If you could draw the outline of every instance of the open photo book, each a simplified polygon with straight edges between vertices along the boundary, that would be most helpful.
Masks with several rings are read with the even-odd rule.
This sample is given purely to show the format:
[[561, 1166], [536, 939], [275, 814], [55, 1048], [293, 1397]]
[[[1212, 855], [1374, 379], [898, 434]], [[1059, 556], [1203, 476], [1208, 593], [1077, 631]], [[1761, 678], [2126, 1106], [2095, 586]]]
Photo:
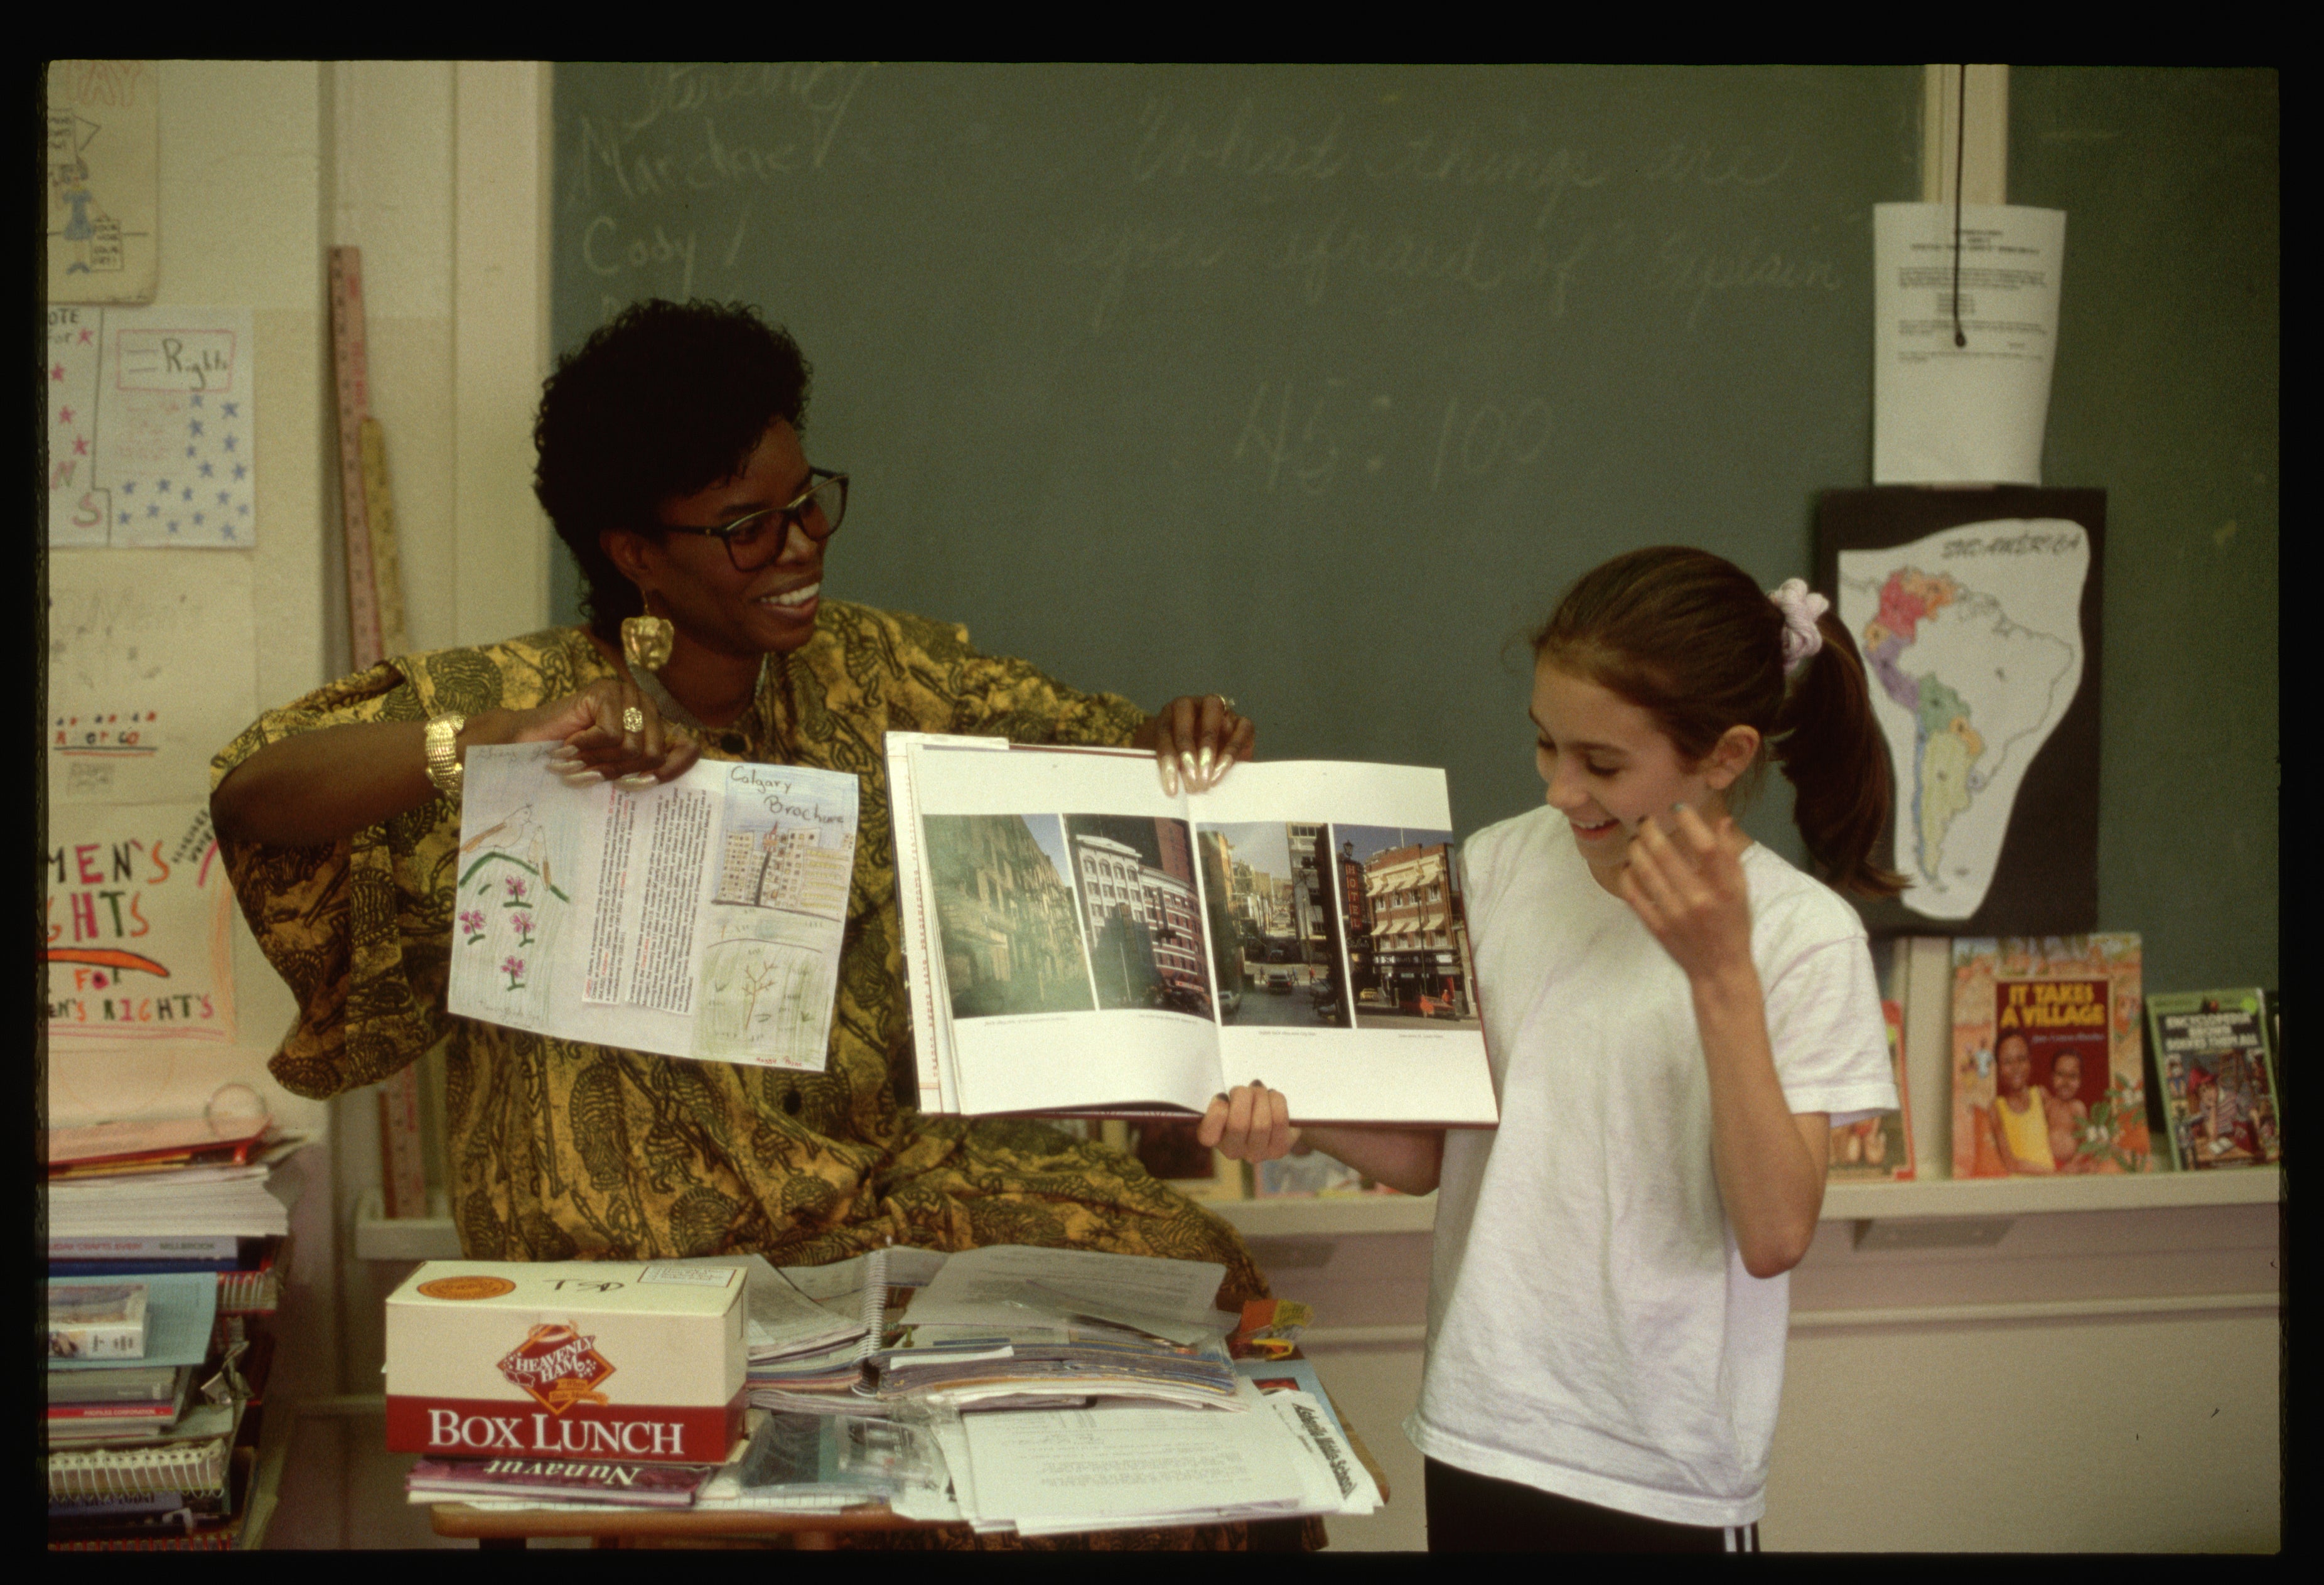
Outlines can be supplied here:
[[1029, 747], [991, 739], [888, 733], [887, 754], [921, 1109], [947, 1114], [1186, 1115], [1233, 1085], [1260, 1081], [1289, 1096], [1296, 1121], [1489, 1127], [1497, 1124], [1443, 772], [1432, 769], [1339, 762], [1248, 762], [1205, 793], [1165, 795], [1151, 755], [1139, 751]]
[[703, 761], [668, 783], [633, 790], [609, 782], [572, 788], [549, 771], [551, 743], [475, 747], [466, 755], [448, 1004], [451, 1012], [564, 1038], [696, 1059], [808, 1071], [825, 1068], [856, 845], [859, 782], [853, 774], [792, 766]]

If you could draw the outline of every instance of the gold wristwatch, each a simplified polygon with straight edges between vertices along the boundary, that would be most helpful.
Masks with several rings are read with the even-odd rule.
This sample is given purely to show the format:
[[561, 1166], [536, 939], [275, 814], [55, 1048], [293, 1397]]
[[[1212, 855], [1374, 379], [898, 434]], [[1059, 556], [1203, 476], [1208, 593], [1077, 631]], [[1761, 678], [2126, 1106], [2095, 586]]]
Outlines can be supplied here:
[[458, 714], [448, 714], [430, 718], [425, 728], [426, 772], [429, 779], [440, 793], [457, 799], [462, 790], [463, 768], [459, 759], [456, 737], [466, 723], [466, 717]]

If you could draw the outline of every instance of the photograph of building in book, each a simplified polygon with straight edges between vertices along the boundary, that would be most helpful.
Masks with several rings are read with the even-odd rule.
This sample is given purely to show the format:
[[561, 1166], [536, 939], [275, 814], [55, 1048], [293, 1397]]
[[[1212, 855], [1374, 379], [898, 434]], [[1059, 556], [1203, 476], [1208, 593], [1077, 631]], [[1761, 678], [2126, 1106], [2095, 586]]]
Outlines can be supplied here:
[[1358, 1027], [1440, 1027], [1482, 1028], [1474, 990], [1473, 963], [1460, 897], [1456, 845], [1450, 832], [1335, 825], [1332, 829]]
[[1954, 941], [1954, 1176], [1961, 1177], [2146, 1171], [2152, 1167], [2144, 1087], [2139, 937], [2129, 934], [2031, 938], [1964, 938]]
[[1063, 828], [1056, 816], [930, 816], [922, 818], [926, 861], [936, 891], [937, 927], [952, 1012], [956, 1018], [1016, 1014], [1095, 1010], [1096, 1004], [1074, 903]]
[[2181, 1171], [2277, 1164], [2282, 1157], [2274, 1081], [2262, 1020], [2263, 995], [2256, 990], [2157, 995], [2147, 1000], [2149, 1028], [2174, 1164]]
[[1150, 1008], [1213, 1019], [1214, 1013], [1207, 942], [1195, 880], [1190, 827], [1182, 821], [1099, 815], [1067, 815], [1065, 825], [1098, 1002], [1102, 1009]]
[[1233, 933], [1231, 951], [1244, 988], [1232, 1017], [1238, 1024], [1279, 1027], [1346, 1027], [1349, 1018], [1333, 920], [1333, 897], [1327, 874], [1318, 864], [1318, 845], [1327, 832], [1321, 823], [1266, 822], [1201, 826], [1200, 837], [1216, 911], [1220, 898]]

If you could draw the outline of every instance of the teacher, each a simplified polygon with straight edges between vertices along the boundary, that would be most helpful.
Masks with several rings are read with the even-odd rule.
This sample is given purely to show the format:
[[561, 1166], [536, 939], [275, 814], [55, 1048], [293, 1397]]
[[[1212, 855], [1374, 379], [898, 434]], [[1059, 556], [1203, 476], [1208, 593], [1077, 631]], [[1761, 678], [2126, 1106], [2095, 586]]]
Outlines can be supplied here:
[[[453, 1212], [465, 1254], [477, 1259], [641, 1258], [754, 1250], [782, 1265], [829, 1263], [888, 1241], [947, 1250], [1008, 1242], [1221, 1261], [1228, 1304], [1266, 1290], [1235, 1231], [1114, 1151], [1035, 1122], [927, 1118], [915, 1108], [882, 733], [895, 729], [1152, 749], [1166, 787], [1207, 788], [1253, 751], [1254, 727], [1219, 696], [1177, 698], [1151, 717], [1120, 696], [1074, 691], [1023, 662], [975, 650], [963, 628], [827, 598], [825, 565], [849, 504], [848, 476], [810, 464], [803, 445], [810, 373], [794, 341], [744, 306], [634, 304], [558, 364], [538, 411], [536, 493], [585, 575], [586, 622], [475, 648], [396, 657], [263, 715], [214, 760], [212, 811], [233, 885], [263, 952], [296, 992], [300, 1014], [269, 1065], [288, 1090], [318, 1099], [382, 1080], [442, 1042]], [[462, 755], [479, 744], [558, 742], [550, 770], [572, 782], [669, 780], [702, 758], [817, 766], [861, 777], [861, 825], [827, 1064], [818, 1074], [684, 1060], [542, 1037], [447, 1013]]]

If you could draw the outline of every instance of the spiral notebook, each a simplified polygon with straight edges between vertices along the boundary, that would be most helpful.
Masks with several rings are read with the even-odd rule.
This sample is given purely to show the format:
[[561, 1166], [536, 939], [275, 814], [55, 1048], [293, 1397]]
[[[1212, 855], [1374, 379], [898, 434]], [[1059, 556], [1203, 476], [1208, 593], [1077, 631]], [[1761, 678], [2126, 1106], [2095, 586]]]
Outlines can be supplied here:
[[877, 1396], [877, 1381], [874, 1358], [883, 1344], [890, 1298], [889, 1276], [889, 1248], [883, 1245], [869, 1252], [865, 1264], [862, 1316], [864, 1332], [857, 1355], [859, 1378], [853, 1388], [859, 1396]]
[[51, 1452], [47, 1458], [48, 1491], [51, 1499], [152, 1493], [223, 1493], [229, 1466], [231, 1437], [221, 1437], [205, 1441], [132, 1448], [68, 1450]]

